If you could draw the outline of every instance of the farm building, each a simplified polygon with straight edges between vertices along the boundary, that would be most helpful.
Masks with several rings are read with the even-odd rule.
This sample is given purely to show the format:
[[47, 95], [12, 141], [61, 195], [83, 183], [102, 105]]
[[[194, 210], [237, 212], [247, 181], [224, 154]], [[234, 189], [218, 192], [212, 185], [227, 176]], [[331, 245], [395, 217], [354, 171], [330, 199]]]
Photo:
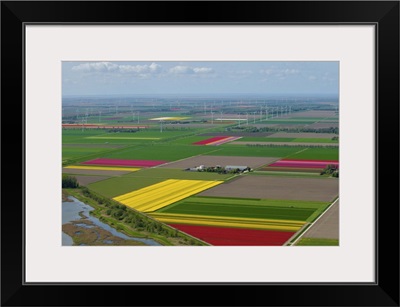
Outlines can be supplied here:
[[247, 166], [239, 166], [231, 165], [227, 165], [226, 167], [225, 165], [225, 170], [228, 171], [234, 170], [238, 169], [240, 171], [244, 171], [250, 168]]

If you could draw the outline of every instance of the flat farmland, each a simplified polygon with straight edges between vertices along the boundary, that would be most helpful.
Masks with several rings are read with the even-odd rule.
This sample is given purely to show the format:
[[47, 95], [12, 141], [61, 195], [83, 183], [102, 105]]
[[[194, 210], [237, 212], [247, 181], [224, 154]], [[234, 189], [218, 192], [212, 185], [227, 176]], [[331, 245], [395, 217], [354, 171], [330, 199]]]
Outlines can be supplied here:
[[160, 178], [135, 178], [124, 176], [119, 177], [113, 177], [99, 182], [91, 183], [88, 187], [95, 192], [106, 197], [112, 198], [120, 195], [152, 185], [160, 182], [164, 180]]
[[271, 142], [261, 142], [241, 141], [235, 141], [230, 143], [230, 145], [269, 145], [298, 146], [326, 146], [338, 146], [340, 145], [334, 142], [324, 141], [320, 143], [316, 141], [310, 142], [279, 142], [275, 141]]
[[305, 111], [293, 113], [289, 116], [292, 118], [304, 117], [307, 118], [322, 118], [333, 117], [337, 115], [337, 112], [333, 111], [324, 111], [312, 110], [308, 110], [310, 111]]
[[211, 166], [222, 165], [220, 166], [235, 165], [248, 166], [254, 169], [259, 167], [263, 165], [271, 163], [279, 159], [280, 158], [272, 157], [265, 158], [263, 157], [251, 157], [243, 156], [245, 157], [235, 156], [219, 156], [205, 155], [201, 155], [174, 162], [170, 162], [160, 167], [161, 168], [175, 168], [182, 169], [199, 166], [200, 165]]
[[290, 142], [297, 143], [295, 142], [304, 143], [338, 143], [338, 141], [327, 138], [310, 138], [306, 137], [290, 138], [282, 138], [264, 137], [266, 138], [258, 137], [245, 137], [240, 139], [240, 141], [236, 141], [233, 143], [248, 142], [281, 142], [292, 143]]
[[64, 160], [76, 158], [95, 154], [99, 154], [112, 150], [112, 148], [96, 147], [79, 147], [73, 146], [75, 147], [69, 147], [63, 146], [62, 149], [62, 156]]
[[209, 172], [185, 171], [181, 169], [175, 168], [169, 168], [162, 166], [164, 167], [149, 168], [140, 170], [139, 172], [134, 172], [126, 175], [123, 177], [128, 177], [137, 178], [138, 181], [141, 178], [149, 178], [170, 179], [181, 179], [204, 180], [224, 180], [232, 176], [231, 174], [221, 174]]
[[[303, 148], [294, 147], [274, 146], [253, 146], [239, 145], [235, 146], [228, 144], [217, 146], [212, 148], [215, 149], [203, 155], [222, 156], [236, 156], [241, 157], [245, 156], [250, 157], [285, 157], [296, 154], [305, 149]], [[200, 148], [209, 147], [207, 146], [197, 146]]]
[[328, 123], [326, 122], [319, 122], [312, 124], [307, 127], [315, 129], [328, 128], [337, 128], [339, 127], [339, 123], [337, 122]]
[[327, 160], [338, 161], [339, 159], [339, 148], [337, 147], [312, 148], [310, 148], [312, 147], [301, 150], [300, 150], [295, 153], [286, 156], [285, 158], [289, 159], [308, 160]]
[[324, 202], [315, 202], [287, 200], [253, 199], [214, 197], [198, 197], [194, 196], [188, 198], [157, 211], [157, 212], [200, 215], [211, 216], [222, 216], [244, 218], [269, 219], [291, 220], [300, 221], [306, 221], [318, 210], [322, 207], [324, 207], [328, 204]]
[[68, 168], [64, 168], [62, 169], [62, 173], [69, 174], [74, 174], [78, 175], [82, 174], [93, 175], [115, 176], [119, 176], [121, 175], [130, 173], [131, 171], [111, 170], [88, 169]]
[[102, 176], [87, 176], [77, 175], [79, 176], [75, 176], [79, 184], [79, 185], [86, 186], [92, 183], [93, 183], [104, 180], [109, 178], [110, 177]]
[[339, 240], [339, 199], [325, 212], [323, 216], [319, 219], [310, 227], [307, 230], [304, 234], [303, 238], [313, 238], [328, 239], [332, 239]]
[[338, 137], [338, 135], [337, 134], [325, 133], [304, 133], [306, 132], [299, 133], [295, 133], [277, 132], [279, 133], [275, 133], [269, 136], [271, 138], [294, 138], [292, 139], [301, 138], [316, 138], [331, 139], [334, 137]]
[[259, 230], [253, 229], [244, 229], [224, 227], [199, 226], [195, 225], [178, 224], [171, 224], [169, 225], [202, 240], [212, 245], [219, 246], [281, 246], [296, 232], [286, 231]]
[[280, 199], [331, 202], [334, 198], [338, 196], [339, 187], [337, 178], [293, 178], [285, 177], [285, 178], [265, 176], [243, 176], [237, 179], [227, 182], [204, 192], [200, 193], [199, 196], [229, 197], [246, 198]]
[[132, 159], [155, 160], [160, 160], [162, 157], [162, 160], [173, 161], [180, 159], [187, 158], [195, 155], [204, 154], [212, 152], [217, 149], [214, 147], [204, 146], [184, 145], [180, 145], [176, 144], [172, 147], [171, 144], [156, 144], [150, 145], [138, 146], [127, 148], [115, 153], [112, 153], [102, 156], [102, 158], [123, 159]]

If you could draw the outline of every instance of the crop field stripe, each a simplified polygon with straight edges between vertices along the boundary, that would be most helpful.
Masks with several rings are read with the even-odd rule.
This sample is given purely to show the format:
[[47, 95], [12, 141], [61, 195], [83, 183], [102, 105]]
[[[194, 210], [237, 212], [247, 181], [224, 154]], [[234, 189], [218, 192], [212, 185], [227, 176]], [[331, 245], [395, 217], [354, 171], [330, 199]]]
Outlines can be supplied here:
[[289, 206], [274, 207], [270, 206], [245, 203], [239, 204], [213, 203], [204, 203], [183, 201], [173, 207], [169, 207], [161, 211], [164, 213], [173, 214], [188, 214], [192, 215], [197, 214], [203, 216], [227, 216], [241, 218], [248, 218], [252, 219], [257, 218], [265, 219], [266, 218], [284, 220], [306, 221], [315, 211], [315, 208], [296, 208]]
[[220, 227], [202, 226], [182, 224], [171, 224], [169, 225], [215, 246], [282, 246], [293, 234], [293, 232], [286, 231], [264, 230], [248, 229], [225, 227]]
[[199, 215], [187, 214], [180, 214], [162, 213], [154, 212], [150, 214], [155, 217], [170, 217], [187, 219], [209, 220], [209, 219], [225, 221], [244, 222], [266, 223], [277, 224], [284, 224], [297, 225], [302, 226], [307, 222], [295, 220], [272, 219], [258, 218], [234, 217], [224, 216]]
[[222, 183], [223, 181], [186, 180], [185, 180], [169, 179], [159, 183], [131, 192], [116, 197], [113, 199], [123, 204], [143, 212], [149, 212], [157, 210], [166, 206], [212, 187]]
[[73, 165], [71, 166], [67, 166], [63, 168], [73, 169], [77, 169], [94, 170], [108, 170], [125, 171], [134, 172], [140, 170], [140, 168], [122, 167], [111, 167], [103, 166], [105, 167], [99, 166], [87, 166], [77, 165]]
[[149, 213], [152, 217], [165, 223], [185, 224], [196, 225], [229, 227], [240, 228], [279, 230], [292, 231], [297, 231], [306, 223], [301, 221], [277, 220], [264, 219], [248, 218], [235, 218], [231, 217], [209, 216], [190, 215], [180, 214], [171, 214]]

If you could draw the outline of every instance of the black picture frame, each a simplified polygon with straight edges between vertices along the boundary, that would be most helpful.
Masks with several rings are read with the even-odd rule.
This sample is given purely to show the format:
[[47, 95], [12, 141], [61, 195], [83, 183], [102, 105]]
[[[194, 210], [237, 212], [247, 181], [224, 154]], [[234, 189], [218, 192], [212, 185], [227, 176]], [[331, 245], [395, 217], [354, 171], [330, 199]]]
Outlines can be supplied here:
[[[1, 1], [1, 143], [2, 147], [1, 156], [1, 306], [200, 306], [399, 306], [399, 93], [399, 1], [184, 1]], [[376, 141], [376, 253], [376, 283], [368, 284], [336, 283], [306, 284], [276, 283], [272, 284], [254, 283], [189, 283], [111, 284], [107, 283], [91, 284], [47, 284], [33, 285], [24, 283], [24, 218], [23, 213], [25, 184], [24, 171], [24, 25], [28, 23], [58, 24], [147, 23], [161, 23], [173, 24], [207, 23], [242, 24], [250, 23], [265, 24], [370, 24], [376, 26]]]

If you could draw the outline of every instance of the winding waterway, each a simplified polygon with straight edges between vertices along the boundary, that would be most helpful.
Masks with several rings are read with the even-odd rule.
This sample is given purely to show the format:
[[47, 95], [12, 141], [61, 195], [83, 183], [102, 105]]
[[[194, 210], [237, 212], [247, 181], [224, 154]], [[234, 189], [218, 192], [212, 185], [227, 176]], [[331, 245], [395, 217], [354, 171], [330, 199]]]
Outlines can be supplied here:
[[[139, 241], [149, 246], [160, 246], [161, 244], [151, 239], [131, 237], [119, 232], [115, 229], [89, 214], [90, 210], [91, 211], [95, 209], [86, 204], [71, 196], [68, 196], [69, 201], [62, 202], [62, 225], [75, 221], [76, 222], [81, 220], [83, 214], [90, 221], [95, 225], [99, 227], [117, 237], [127, 240]], [[62, 233], [62, 246], [72, 246], [73, 242], [72, 237], [63, 232]], [[81, 227], [90, 228], [90, 226], [84, 226], [84, 224], [75, 224]], [[105, 242], [104, 246], [105, 245], [111, 245], [113, 242]]]

